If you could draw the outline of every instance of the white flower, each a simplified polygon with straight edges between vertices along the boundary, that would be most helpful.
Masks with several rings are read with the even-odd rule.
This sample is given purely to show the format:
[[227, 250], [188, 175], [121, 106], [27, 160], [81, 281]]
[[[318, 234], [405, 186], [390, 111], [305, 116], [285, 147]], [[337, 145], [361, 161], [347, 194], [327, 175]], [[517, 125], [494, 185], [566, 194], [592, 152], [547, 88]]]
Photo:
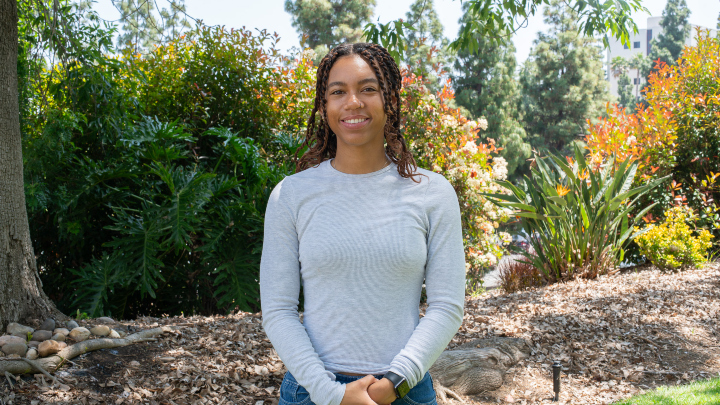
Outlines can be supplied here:
[[477, 123], [477, 126], [481, 128], [483, 130], [487, 130], [488, 126], [488, 123], [486, 119], [484, 118], [480, 118]]
[[508, 172], [507, 168], [507, 164], [506, 160], [502, 157], [493, 157], [493, 164], [492, 162], [493, 172], [493, 178], [496, 180], [506, 180]]
[[478, 149], [477, 146], [473, 140], [469, 140], [463, 147], [462, 150], [469, 152], [471, 154], [476, 154]]
[[627, 146], [630, 146], [636, 142], [636, 137], [631, 135], [631, 136], [627, 138], [626, 143]]

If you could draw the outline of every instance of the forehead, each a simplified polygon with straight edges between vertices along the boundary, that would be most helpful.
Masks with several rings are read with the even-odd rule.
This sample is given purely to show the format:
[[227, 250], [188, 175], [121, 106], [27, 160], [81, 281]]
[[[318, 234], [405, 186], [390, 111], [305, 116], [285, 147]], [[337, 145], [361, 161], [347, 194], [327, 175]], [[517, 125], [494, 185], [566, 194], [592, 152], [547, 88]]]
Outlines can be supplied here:
[[330, 70], [328, 77], [328, 83], [341, 82], [351, 85], [367, 78], [377, 79], [377, 78], [373, 70], [363, 58], [358, 55], [353, 54], [344, 56], [336, 60], [336, 61]]

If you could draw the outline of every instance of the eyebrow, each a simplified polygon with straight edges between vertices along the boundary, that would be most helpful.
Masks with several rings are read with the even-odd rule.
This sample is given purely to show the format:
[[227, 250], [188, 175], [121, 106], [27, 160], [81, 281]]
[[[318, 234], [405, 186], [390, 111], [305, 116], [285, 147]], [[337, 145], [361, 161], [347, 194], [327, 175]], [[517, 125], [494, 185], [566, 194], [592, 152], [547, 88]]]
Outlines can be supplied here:
[[[362, 85], [368, 83], [380, 84], [376, 78], [365, 78], [367, 79], [363, 79], [358, 82], [358, 85]], [[345, 86], [348, 85], [344, 82], [339, 81], [335, 81], [328, 84], [328, 88], [335, 86]]]

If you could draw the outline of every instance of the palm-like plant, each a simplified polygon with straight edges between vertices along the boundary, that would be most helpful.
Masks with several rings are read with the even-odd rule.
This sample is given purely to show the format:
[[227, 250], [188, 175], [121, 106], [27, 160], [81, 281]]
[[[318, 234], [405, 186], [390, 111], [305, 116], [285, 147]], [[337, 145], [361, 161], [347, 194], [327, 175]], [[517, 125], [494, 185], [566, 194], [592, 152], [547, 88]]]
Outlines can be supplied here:
[[507, 181], [497, 182], [511, 191], [511, 195], [495, 194], [487, 196], [493, 203], [516, 210], [515, 216], [520, 219], [524, 231], [528, 233], [535, 255], [520, 251], [530, 263], [542, 271], [547, 282], [553, 282], [580, 277], [592, 278], [610, 271], [623, 259], [625, 246], [640, 233], [633, 233], [633, 227], [654, 204], [645, 208], [637, 214], [631, 227], [629, 216], [642, 195], [668, 178], [662, 178], [638, 187], [631, 188], [639, 164], [629, 159], [617, 164], [611, 158], [599, 171], [589, 167], [580, 149], [575, 147], [575, 160], [568, 157], [564, 159], [554, 155], [544, 158], [536, 158], [530, 177], [525, 176], [524, 187], [518, 187]]

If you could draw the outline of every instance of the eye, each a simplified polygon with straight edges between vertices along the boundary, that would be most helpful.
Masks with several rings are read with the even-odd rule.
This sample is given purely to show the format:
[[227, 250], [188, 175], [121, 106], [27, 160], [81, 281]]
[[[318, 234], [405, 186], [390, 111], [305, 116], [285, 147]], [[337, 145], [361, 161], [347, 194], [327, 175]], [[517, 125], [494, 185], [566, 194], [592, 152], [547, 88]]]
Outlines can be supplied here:
[[368, 87], [362, 90], [366, 92], [371, 92], [376, 91], [376, 89], [372, 87]]
[[334, 90], [330, 92], [331, 95], [342, 94], [342, 91], [340, 90]]

